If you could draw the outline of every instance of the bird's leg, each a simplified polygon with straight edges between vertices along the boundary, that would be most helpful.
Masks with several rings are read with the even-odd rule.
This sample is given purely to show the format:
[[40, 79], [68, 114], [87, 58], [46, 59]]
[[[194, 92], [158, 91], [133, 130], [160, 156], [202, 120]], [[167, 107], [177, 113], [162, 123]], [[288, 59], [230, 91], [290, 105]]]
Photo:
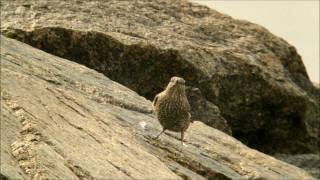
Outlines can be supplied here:
[[158, 139], [162, 133], [164, 133], [166, 129], [164, 127], [160, 134], [159, 134], [153, 139]]
[[181, 143], [184, 147], [185, 146], [184, 141], [184, 131], [181, 131]]

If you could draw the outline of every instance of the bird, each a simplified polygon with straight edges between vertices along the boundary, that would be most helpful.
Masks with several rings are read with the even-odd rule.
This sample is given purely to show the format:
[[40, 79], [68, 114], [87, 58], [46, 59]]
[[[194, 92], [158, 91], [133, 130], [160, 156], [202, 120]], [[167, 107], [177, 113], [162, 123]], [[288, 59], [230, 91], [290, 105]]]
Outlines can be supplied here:
[[156, 95], [153, 101], [153, 108], [157, 118], [162, 127], [162, 131], [155, 138], [155, 140], [159, 138], [161, 134], [168, 130], [181, 133], [181, 142], [184, 146], [184, 133], [188, 128], [190, 124], [191, 120], [191, 115], [190, 111], [191, 111], [190, 105], [187, 98], [185, 90], [185, 81], [183, 78], [174, 76], [175, 77], [171, 77], [170, 81], [166, 87], [163, 91]]

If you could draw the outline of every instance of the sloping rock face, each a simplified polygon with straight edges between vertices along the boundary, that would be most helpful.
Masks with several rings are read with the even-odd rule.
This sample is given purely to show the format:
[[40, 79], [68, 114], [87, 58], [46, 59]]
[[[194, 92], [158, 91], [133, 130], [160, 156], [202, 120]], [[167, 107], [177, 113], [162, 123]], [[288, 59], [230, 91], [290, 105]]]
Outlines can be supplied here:
[[[184, 0], [150, 0], [133, 1], [129, 0], [91, 1], [78, 0], [66, 1], [52, 1], [44, 0], [40, 2], [25, 0], [9, 1], [2, 1], [2, 15], [1, 32], [8, 36], [19, 40], [56, 55], [81, 63], [102, 73], [135, 91], [148, 99], [152, 99], [156, 93], [160, 92], [171, 76], [175, 75], [185, 78], [189, 86], [199, 88], [206, 100], [218, 106], [222, 115], [228, 122], [231, 127], [234, 136], [250, 146], [268, 153], [280, 152], [285, 153], [318, 152], [319, 134], [319, 103], [320, 91], [313, 86], [308, 77], [304, 66], [295, 48], [282, 39], [275, 36], [263, 27], [244, 21], [236, 20], [206, 7], [190, 3]], [[200, 120], [207, 122], [205, 114]]]
[[318, 179], [320, 179], [320, 158], [318, 154], [299, 154], [295, 155], [285, 154], [276, 154], [275, 157], [288, 163], [292, 164], [305, 170], [314, 177]]
[[162, 136], [160, 140], [153, 139], [161, 129], [159, 124], [151, 112], [151, 102], [140, 96], [133, 91], [109, 79], [100, 73], [78, 64], [46, 53], [14, 40], [1, 36], [1, 176], [14, 179], [42, 178], [57, 179], [173, 179], [240, 179], [245, 178], [256, 179], [313, 179], [305, 171], [247, 147], [232, 137], [220, 131], [198, 122], [193, 123], [187, 133], [187, 148], [181, 145], [177, 134], [168, 132]]

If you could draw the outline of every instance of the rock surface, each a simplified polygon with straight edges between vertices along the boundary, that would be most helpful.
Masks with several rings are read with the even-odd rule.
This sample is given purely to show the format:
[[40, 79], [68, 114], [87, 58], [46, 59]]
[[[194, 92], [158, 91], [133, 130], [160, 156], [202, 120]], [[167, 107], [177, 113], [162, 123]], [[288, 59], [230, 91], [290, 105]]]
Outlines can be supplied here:
[[[6, 0], [1, 3], [2, 17], [1, 32], [8, 36], [19, 40], [50, 53], [81, 63], [104, 74], [113, 80], [119, 82], [149, 99], [153, 98], [156, 93], [160, 92], [171, 76], [175, 75], [183, 77], [187, 81], [189, 86], [199, 88], [206, 100], [218, 106], [221, 112], [222, 118], [226, 119], [231, 127], [234, 136], [250, 146], [268, 153], [280, 152], [287, 153], [301, 153], [318, 151], [317, 145], [319, 141], [319, 104], [320, 90], [315, 88], [309, 80], [304, 66], [295, 48], [282, 39], [273, 35], [267, 29], [252, 23], [233, 19], [212, 9], [182, 0], [148, 0], [134, 1], [130, 0], [90, 1], [79, 0], [65, 1], [42, 0], [41, 2], [28, 0], [20, 0], [12, 1]], [[203, 122], [207, 122], [206, 117], [199, 117]]]
[[188, 100], [191, 107], [192, 107], [191, 118], [192, 121], [201, 121], [208, 125], [212, 127], [214, 127], [222, 131], [231, 135], [232, 131], [226, 120], [221, 115], [221, 113], [218, 107], [204, 98], [201, 92], [198, 88], [187, 87], [186, 90], [187, 95], [188, 93]]
[[47, 178], [52, 179], [102, 179], [107, 177], [113, 179], [204, 179], [208, 178], [217, 179], [240, 179], [245, 178], [256, 179], [313, 179], [305, 171], [247, 147], [232, 137], [200, 122], [193, 123], [187, 132], [187, 147], [181, 146], [178, 134], [168, 132], [163, 135], [159, 141], [152, 138], [162, 129], [151, 111], [151, 102], [140, 96], [133, 91], [109, 79], [100, 73], [78, 64], [49, 54], [17, 41], [1, 36], [1, 165], [1, 176], [16, 179], [26, 179], [30, 177], [37, 179]]
[[318, 179], [320, 179], [320, 158], [319, 154], [298, 154], [294, 155], [288, 154], [276, 154], [275, 157], [286, 162], [301, 168], [305, 170], [314, 177]]

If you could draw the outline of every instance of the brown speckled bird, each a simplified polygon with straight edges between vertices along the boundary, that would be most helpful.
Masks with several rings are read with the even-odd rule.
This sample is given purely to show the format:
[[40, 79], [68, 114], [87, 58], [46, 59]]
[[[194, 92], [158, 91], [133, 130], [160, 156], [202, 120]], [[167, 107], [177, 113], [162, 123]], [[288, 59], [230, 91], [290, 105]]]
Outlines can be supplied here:
[[190, 111], [190, 106], [186, 96], [185, 89], [185, 79], [178, 77], [172, 77], [170, 81], [165, 90], [155, 96], [153, 103], [154, 110], [158, 119], [160, 123], [163, 128], [162, 132], [155, 138], [159, 138], [162, 133], [166, 130], [170, 130], [176, 132], [181, 132], [181, 141], [183, 144], [184, 137], [184, 133], [190, 125], [190, 120], [191, 116]]

